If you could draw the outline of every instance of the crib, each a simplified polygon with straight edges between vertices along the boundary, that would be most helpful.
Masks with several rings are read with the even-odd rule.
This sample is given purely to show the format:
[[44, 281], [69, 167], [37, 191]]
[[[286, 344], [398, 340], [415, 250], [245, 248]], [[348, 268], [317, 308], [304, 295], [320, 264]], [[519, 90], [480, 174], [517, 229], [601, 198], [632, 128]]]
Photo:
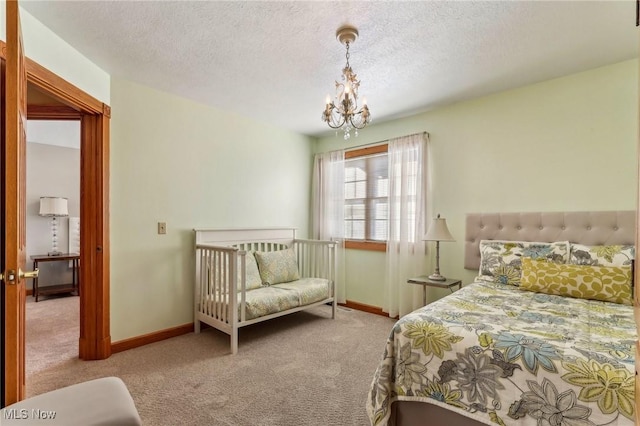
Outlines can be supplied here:
[[[200, 333], [202, 322], [229, 335], [232, 355], [238, 352], [238, 332], [239, 328], [324, 304], [332, 305], [331, 318], [335, 318], [337, 306], [335, 286], [336, 268], [336, 242], [319, 240], [297, 239], [295, 228], [264, 228], [260, 229], [194, 229], [195, 239], [195, 278], [194, 331]], [[296, 279], [278, 283], [255, 283], [252, 274], [252, 263], [275, 252], [290, 255], [297, 271]], [[258, 271], [262, 277], [265, 271]]]

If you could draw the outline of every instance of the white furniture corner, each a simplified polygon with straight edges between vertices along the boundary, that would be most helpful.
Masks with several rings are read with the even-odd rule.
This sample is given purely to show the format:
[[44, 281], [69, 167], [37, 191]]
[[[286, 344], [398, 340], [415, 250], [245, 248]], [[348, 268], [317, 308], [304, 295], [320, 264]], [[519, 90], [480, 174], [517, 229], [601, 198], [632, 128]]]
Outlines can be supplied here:
[[[200, 333], [200, 322], [205, 323], [229, 335], [232, 354], [236, 354], [238, 349], [238, 328], [325, 304], [332, 304], [332, 318], [335, 318], [337, 303], [335, 295], [336, 253], [336, 242], [330, 241], [296, 239], [294, 228], [269, 228], [265, 229], [225, 229], [221, 230], [203, 229], [195, 229], [195, 288], [194, 331]], [[247, 290], [245, 273], [246, 255], [248, 251], [270, 252], [284, 249], [292, 247], [295, 253], [300, 277], [299, 283], [302, 287], [305, 281], [321, 279], [327, 281], [327, 290], [324, 296], [305, 301], [303, 287], [297, 289], [301, 294], [299, 304], [294, 307], [254, 318], [248, 319], [248, 294], [253, 302], [262, 295], [269, 296], [268, 287]], [[228, 297], [236, 293], [238, 297]], [[295, 285], [296, 281], [286, 284]]]
[[69, 217], [68, 230], [68, 253], [80, 253], [80, 217]]
[[0, 412], [3, 426], [18, 425], [22, 426], [38, 424], [47, 425], [70, 426], [114, 425], [123, 426], [138, 426], [142, 423], [132, 397], [123, 381], [116, 377], [103, 377], [58, 389], [28, 398], [3, 408]]

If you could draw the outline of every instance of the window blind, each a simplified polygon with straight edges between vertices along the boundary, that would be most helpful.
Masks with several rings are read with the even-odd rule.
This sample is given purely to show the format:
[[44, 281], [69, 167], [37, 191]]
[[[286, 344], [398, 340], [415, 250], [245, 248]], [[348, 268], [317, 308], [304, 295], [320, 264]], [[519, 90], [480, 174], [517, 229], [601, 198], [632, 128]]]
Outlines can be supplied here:
[[386, 241], [388, 236], [388, 198], [389, 194], [388, 161], [387, 152], [353, 158], [345, 161], [345, 235], [346, 239], [381, 241]]

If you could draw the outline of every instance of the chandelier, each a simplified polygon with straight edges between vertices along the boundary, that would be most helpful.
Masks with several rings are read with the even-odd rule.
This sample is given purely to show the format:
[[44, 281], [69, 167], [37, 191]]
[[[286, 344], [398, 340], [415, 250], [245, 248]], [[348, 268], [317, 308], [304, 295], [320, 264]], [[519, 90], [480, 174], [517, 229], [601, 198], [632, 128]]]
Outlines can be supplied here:
[[335, 86], [336, 94], [333, 102], [328, 94], [324, 111], [322, 115], [322, 120], [328, 124], [331, 128], [344, 130], [344, 139], [347, 140], [351, 137], [351, 130], [354, 129], [356, 138], [358, 135], [358, 130], [364, 128], [371, 120], [370, 112], [363, 97], [362, 102], [362, 107], [358, 110], [358, 91], [360, 83], [352, 69], [349, 63], [350, 56], [349, 51], [350, 44], [354, 42], [358, 36], [358, 32], [356, 28], [348, 25], [339, 28], [336, 33], [336, 37], [346, 48], [346, 64], [342, 71], [342, 77], [340, 82], [335, 81]]

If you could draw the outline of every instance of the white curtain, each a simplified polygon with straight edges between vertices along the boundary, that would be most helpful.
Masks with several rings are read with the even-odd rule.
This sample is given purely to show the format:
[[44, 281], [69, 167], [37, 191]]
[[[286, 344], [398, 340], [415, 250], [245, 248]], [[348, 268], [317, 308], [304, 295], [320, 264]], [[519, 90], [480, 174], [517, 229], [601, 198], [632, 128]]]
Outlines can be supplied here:
[[312, 237], [317, 239], [338, 241], [336, 273], [336, 295], [338, 303], [346, 303], [345, 277], [344, 224], [344, 150], [315, 154], [314, 162], [312, 188]]
[[407, 279], [424, 274], [426, 261], [425, 254], [425, 243], [422, 239], [425, 233], [427, 179], [427, 133], [421, 133], [390, 140], [388, 147], [389, 169], [389, 233], [387, 245], [385, 295], [383, 303], [383, 311], [388, 313], [390, 317], [403, 316], [420, 307], [422, 303], [422, 286], [407, 284]]

